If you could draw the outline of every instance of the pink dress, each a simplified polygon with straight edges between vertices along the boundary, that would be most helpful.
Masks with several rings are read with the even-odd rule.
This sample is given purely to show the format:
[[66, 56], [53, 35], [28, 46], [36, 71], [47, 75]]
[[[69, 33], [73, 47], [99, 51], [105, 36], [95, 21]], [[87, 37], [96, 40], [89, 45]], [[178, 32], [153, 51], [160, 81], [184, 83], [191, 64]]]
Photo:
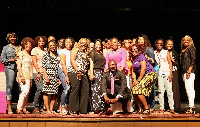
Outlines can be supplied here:
[[128, 67], [126, 62], [127, 58], [127, 53], [125, 49], [123, 48], [116, 50], [115, 52], [111, 51], [107, 52], [106, 57], [106, 63], [104, 71], [105, 70], [108, 68], [108, 62], [113, 59], [114, 60], [117, 62], [117, 68], [118, 70], [121, 66], [125, 67], [125, 73], [128, 72]]

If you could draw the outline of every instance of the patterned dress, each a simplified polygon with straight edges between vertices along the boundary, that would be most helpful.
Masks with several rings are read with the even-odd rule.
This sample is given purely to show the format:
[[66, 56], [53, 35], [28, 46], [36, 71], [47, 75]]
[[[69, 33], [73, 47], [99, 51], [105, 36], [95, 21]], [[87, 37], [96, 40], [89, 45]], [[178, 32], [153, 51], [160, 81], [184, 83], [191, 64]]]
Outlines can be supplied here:
[[140, 62], [142, 61], [146, 61], [146, 70], [145, 74], [140, 82], [134, 87], [132, 89], [133, 94], [141, 94], [145, 96], [149, 96], [152, 90], [152, 86], [153, 86], [155, 82], [157, 77], [157, 73], [153, 67], [146, 58], [143, 54], [140, 54], [136, 60], [134, 61], [133, 62], [132, 67], [134, 72], [136, 73], [137, 77], [140, 75], [141, 67]]
[[47, 75], [50, 81], [50, 85], [46, 85], [46, 80], [44, 76], [43, 79], [44, 77], [43, 84], [43, 89], [42, 91], [47, 94], [58, 94], [58, 88], [59, 84], [57, 83], [59, 83], [58, 72], [58, 68], [60, 60], [58, 56], [57, 57], [53, 57], [50, 53], [46, 53], [43, 55], [42, 64], [42, 68], [45, 68], [46, 70]]

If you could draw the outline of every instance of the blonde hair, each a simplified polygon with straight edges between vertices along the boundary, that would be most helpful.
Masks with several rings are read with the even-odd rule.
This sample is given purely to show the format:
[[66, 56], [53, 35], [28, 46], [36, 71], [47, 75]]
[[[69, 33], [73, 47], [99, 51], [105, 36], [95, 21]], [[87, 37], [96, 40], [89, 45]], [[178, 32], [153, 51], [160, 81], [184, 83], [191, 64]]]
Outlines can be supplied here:
[[90, 39], [86, 38], [81, 38], [77, 44], [76, 45], [76, 49], [77, 47], [79, 51], [82, 51], [81, 40], [85, 39], [87, 44], [87, 48], [86, 51], [87, 49], [86, 53], [87, 55], [90, 51], [90, 46], [89, 48], [90, 43]]
[[189, 46], [187, 47], [195, 47], [194, 44], [193, 39], [188, 35], [186, 35], [182, 38], [181, 43], [181, 51], [183, 48], [183, 41], [185, 37], [188, 37], [189, 39]]

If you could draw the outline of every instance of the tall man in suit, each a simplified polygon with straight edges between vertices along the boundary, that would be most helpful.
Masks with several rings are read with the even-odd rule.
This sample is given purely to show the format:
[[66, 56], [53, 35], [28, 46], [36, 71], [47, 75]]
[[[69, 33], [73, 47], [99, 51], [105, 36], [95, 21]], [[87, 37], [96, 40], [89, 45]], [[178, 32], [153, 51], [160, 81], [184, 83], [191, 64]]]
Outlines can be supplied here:
[[117, 71], [117, 64], [115, 60], [110, 60], [108, 64], [109, 70], [105, 72], [104, 72], [101, 85], [101, 91], [103, 95], [105, 102], [106, 114], [112, 114], [112, 111], [110, 107], [110, 104], [112, 104], [118, 101], [122, 103], [122, 107], [123, 113], [127, 113], [127, 103], [130, 98], [131, 100], [131, 95], [130, 91], [127, 86], [127, 83], [125, 74], [123, 70], [119, 71], [118, 69]]

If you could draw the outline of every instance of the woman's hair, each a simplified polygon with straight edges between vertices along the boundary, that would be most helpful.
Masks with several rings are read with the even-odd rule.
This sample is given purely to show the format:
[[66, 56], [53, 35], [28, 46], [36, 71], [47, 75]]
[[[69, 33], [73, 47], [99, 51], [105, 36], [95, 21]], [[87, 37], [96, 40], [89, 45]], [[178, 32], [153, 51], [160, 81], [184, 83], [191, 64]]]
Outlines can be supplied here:
[[53, 40], [51, 40], [48, 42], [47, 49], [48, 54], [50, 54], [49, 45], [51, 42], [55, 43], [56, 48], [55, 46], [55, 48], [56, 52], [55, 50], [56, 54], [56, 57], [58, 55], [57, 52], [57, 46], [55, 41]]
[[37, 46], [40, 39], [41, 37], [45, 43], [44, 45], [46, 45], [47, 41], [47, 40], [46, 36], [38, 36], [36, 37], [35, 38], [35, 46]]
[[12, 32], [9, 32], [6, 37], [6, 39], [9, 43], [9, 38], [12, 36], [16, 37], [16, 40], [18, 40], [18, 35], [17, 37], [16, 33]]
[[[99, 40], [101, 47], [101, 52], [103, 52], [103, 44], [101, 40], [100, 39], [96, 39], [94, 43], [96, 46], [96, 42], [98, 42]], [[95, 50], [96, 50], [96, 49], [95, 48]]]
[[132, 54], [133, 50], [132, 52], [132, 47], [136, 46], [138, 50], [138, 55], [143, 54], [145, 54], [144, 49], [141, 45], [137, 44], [133, 44], [129, 51], [129, 60], [133, 61], [133, 55]]
[[76, 46], [77, 49], [78, 47], [79, 51], [82, 51], [81, 40], [84, 39], [86, 40], [87, 46], [86, 53], [87, 55], [90, 51], [90, 46], [89, 48], [90, 43], [90, 39], [88, 38], [83, 38], [79, 39], [79, 41]]
[[[168, 41], [172, 41], [174, 44], [173, 37], [171, 35], [165, 42], [165, 47], [166, 49], [166, 45]], [[172, 52], [174, 50], [174, 46], [173, 45]]]
[[125, 46], [126, 41], [128, 41], [129, 45], [130, 43], [131, 45], [132, 41], [131, 39], [124, 39], [124, 41], [122, 43], [122, 48], [126, 47]]
[[74, 37], [67, 37], [66, 39], [65, 37], [64, 44], [65, 46], [65, 42], [68, 38], [69, 39], [72, 41], [72, 49], [74, 47], [75, 41], [73, 38]]
[[189, 39], [189, 46], [187, 47], [195, 47], [194, 44], [193, 39], [188, 35], [186, 35], [182, 38], [181, 43], [181, 51], [183, 48], [183, 41], [185, 37], [188, 37]]
[[58, 40], [56, 45], [58, 46], [56, 47], [59, 47], [59, 43], [62, 42], [63, 43], [63, 47], [62, 45], [61, 49], [65, 48], [64, 47], [64, 44], [65, 40], [66, 39], [62, 38]]
[[147, 47], [149, 47], [153, 49], [153, 47], [152, 47], [150, 42], [148, 38], [145, 34], [140, 34], [142, 35], [139, 35], [137, 39], [137, 44], [138, 42], [139, 37], [143, 37], [144, 39], [144, 49], [145, 51]]
[[30, 37], [26, 37], [22, 39], [21, 44], [22, 48], [25, 49], [25, 45], [29, 42], [31, 43], [33, 49], [35, 45], [34, 44], [34, 40]]

